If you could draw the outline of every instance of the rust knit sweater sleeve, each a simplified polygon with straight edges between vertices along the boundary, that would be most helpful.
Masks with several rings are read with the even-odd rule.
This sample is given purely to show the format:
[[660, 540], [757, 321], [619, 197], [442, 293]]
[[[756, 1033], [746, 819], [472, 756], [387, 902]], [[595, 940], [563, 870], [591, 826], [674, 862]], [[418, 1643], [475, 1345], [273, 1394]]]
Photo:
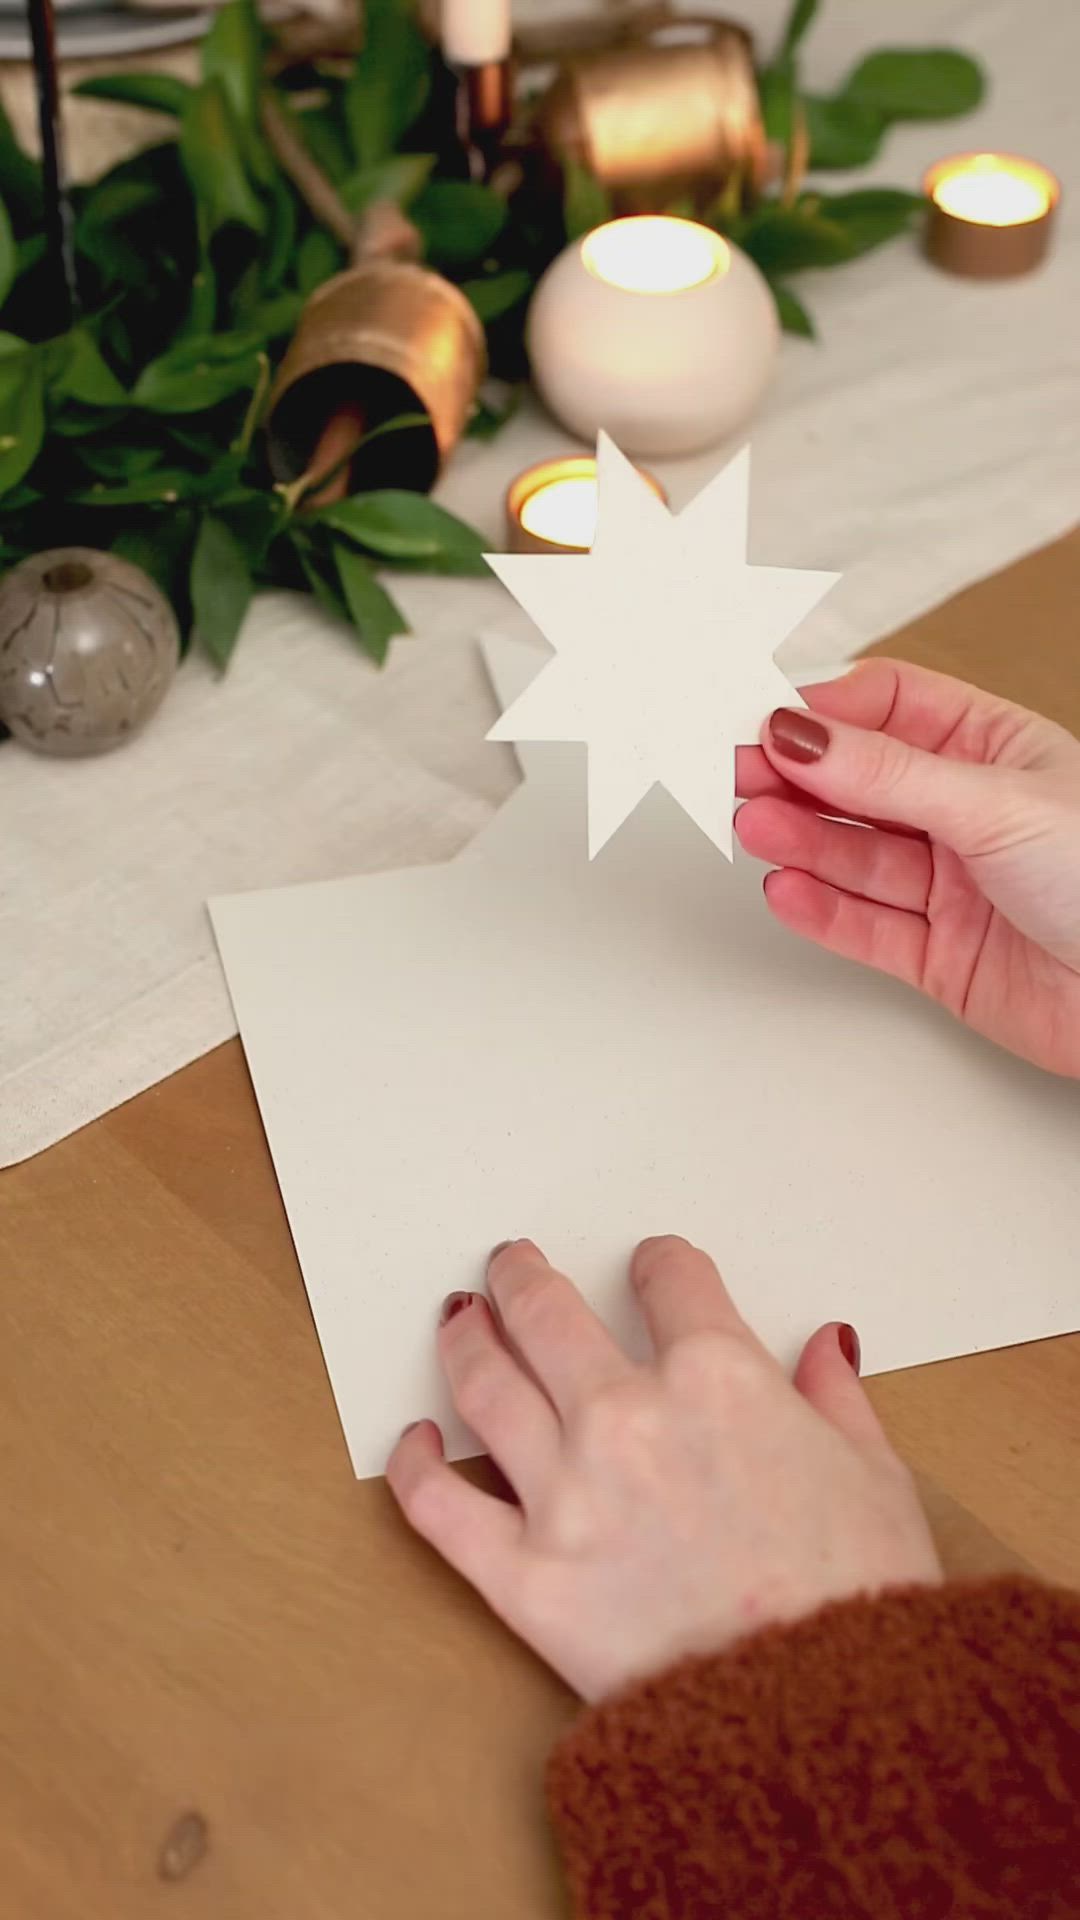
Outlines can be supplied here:
[[762, 1632], [722, 1656], [690, 1661], [588, 1712], [558, 1746], [549, 1767], [549, 1802], [579, 1920], [946, 1920], [1075, 1920], [1080, 1914], [1080, 1599], [1024, 1579], [911, 1590], [835, 1605], [794, 1626]]

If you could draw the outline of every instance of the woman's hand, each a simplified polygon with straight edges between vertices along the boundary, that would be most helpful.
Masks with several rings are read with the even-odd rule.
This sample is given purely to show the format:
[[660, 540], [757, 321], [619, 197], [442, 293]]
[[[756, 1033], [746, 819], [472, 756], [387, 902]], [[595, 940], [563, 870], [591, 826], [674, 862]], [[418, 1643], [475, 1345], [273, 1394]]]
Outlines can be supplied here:
[[[1080, 741], [1051, 723], [955, 680], [899, 663], [874, 659], [837, 681], [805, 690], [810, 710], [774, 714], [760, 749], [740, 750], [737, 834], [745, 850], [779, 868], [765, 880], [769, 907], [786, 925], [836, 952], [897, 976], [932, 996], [978, 1032], [1039, 1065], [1065, 1075], [1080, 1076]], [[844, 824], [830, 813], [871, 824]]]
[[496, 1250], [487, 1269], [489, 1295], [453, 1294], [444, 1306], [439, 1348], [455, 1404], [511, 1483], [517, 1505], [476, 1490], [444, 1462], [438, 1428], [426, 1421], [406, 1431], [388, 1464], [389, 1482], [409, 1521], [482, 1595], [503, 1620], [587, 1700], [594, 1701], [685, 1656], [718, 1651], [758, 1628], [807, 1615], [830, 1600], [941, 1578], [935, 1550], [910, 1480], [885, 1438], [856, 1375], [857, 1349], [851, 1329], [826, 1326], [808, 1342], [792, 1384], [739, 1316], [710, 1258], [678, 1237], [647, 1240], [636, 1251], [630, 1272], [657, 1354], [650, 1366], [632, 1365], [566, 1278], [527, 1240]]

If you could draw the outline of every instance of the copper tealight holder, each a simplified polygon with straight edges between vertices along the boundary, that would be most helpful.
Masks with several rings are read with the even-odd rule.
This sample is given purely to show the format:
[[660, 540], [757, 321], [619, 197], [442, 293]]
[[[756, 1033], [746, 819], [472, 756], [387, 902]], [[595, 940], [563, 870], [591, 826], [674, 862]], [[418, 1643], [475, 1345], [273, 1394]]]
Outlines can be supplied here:
[[[580, 554], [589, 551], [595, 536], [597, 496], [597, 461], [593, 455], [567, 455], [539, 462], [515, 477], [507, 491], [505, 507], [508, 551], [520, 554]], [[666, 490], [652, 474], [641, 468], [637, 470], [660, 500], [667, 504]]]
[[989, 152], [951, 155], [935, 164], [924, 177], [923, 186], [928, 202], [925, 251], [936, 265], [954, 274], [976, 278], [1006, 278], [1026, 274], [1041, 263], [1048, 249], [1061, 191], [1060, 182], [1047, 168], [1019, 156]]
[[316, 442], [327, 420], [344, 406], [361, 411], [367, 432], [398, 415], [424, 412], [430, 423], [382, 438], [375, 446], [384, 450], [395, 484], [427, 491], [454, 449], [468, 421], [488, 364], [483, 326], [464, 294], [440, 275], [410, 261], [388, 258], [365, 261], [330, 279], [309, 298], [271, 393], [267, 433], [271, 465], [278, 480], [294, 480], [307, 471]]

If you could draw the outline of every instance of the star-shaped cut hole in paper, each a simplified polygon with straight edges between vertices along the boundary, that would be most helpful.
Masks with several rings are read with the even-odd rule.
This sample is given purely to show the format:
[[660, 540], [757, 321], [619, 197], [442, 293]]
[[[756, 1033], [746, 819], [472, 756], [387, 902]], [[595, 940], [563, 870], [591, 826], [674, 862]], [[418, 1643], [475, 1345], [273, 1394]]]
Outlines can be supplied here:
[[588, 849], [592, 859], [656, 783], [662, 785], [724, 854], [731, 859], [736, 745], [757, 742], [768, 715], [778, 707], [804, 704], [772, 658], [776, 650], [840, 577], [832, 573], [748, 564], [749, 449], [736, 456], [682, 513], [674, 516], [608, 436], [601, 435], [598, 447], [598, 525], [592, 550], [580, 555], [489, 555], [489, 564], [557, 653], [491, 730], [490, 740], [584, 742], [588, 751]]

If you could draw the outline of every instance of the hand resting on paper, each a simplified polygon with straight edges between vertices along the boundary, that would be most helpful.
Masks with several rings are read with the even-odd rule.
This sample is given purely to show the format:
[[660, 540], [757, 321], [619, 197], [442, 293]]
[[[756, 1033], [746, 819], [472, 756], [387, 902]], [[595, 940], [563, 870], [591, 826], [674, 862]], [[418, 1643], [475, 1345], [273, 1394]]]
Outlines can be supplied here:
[[569, 1281], [526, 1239], [497, 1250], [488, 1267], [488, 1294], [456, 1294], [446, 1302], [437, 1339], [455, 1404], [502, 1470], [518, 1499], [515, 1505], [478, 1490], [445, 1464], [438, 1429], [427, 1420], [406, 1431], [388, 1464], [389, 1482], [408, 1520], [481, 1594], [504, 1621], [587, 1700], [597, 1700], [692, 1653], [716, 1653], [760, 1627], [809, 1615], [831, 1600], [940, 1579], [935, 1551], [910, 1479], [887, 1442], [857, 1377], [857, 1349], [851, 1329], [828, 1325], [809, 1340], [792, 1383], [741, 1319], [711, 1259], [679, 1238], [644, 1241], [634, 1256], [630, 1274], [656, 1350], [652, 1365], [632, 1365]]
[[[759, 748], [739, 750], [737, 835], [746, 851], [776, 867], [764, 883], [770, 908], [785, 925], [836, 952], [891, 973], [933, 997], [978, 1032], [1040, 1066], [1064, 1075], [1080, 1076], [1080, 741], [1049, 721], [946, 676], [875, 658], [838, 680], [804, 691], [811, 711], [774, 714]], [[872, 823], [868, 828], [823, 817], [828, 812]]]

